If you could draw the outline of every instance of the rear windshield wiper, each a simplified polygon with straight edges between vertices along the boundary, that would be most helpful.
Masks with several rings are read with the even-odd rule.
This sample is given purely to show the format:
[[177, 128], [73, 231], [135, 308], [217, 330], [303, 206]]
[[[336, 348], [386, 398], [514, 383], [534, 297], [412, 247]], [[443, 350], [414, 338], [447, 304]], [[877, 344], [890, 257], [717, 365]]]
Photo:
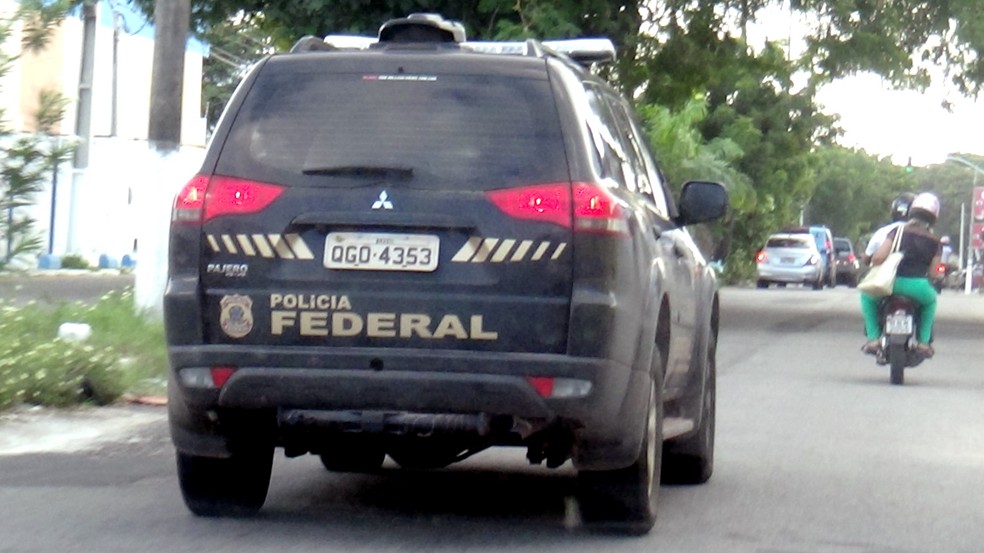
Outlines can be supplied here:
[[344, 166], [313, 167], [304, 168], [302, 171], [305, 175], [314, 175], [337, 176], [360, 178], [386, 178], [409, 179], [413, 177], [413, 167], [407, 167], [355, 165]]

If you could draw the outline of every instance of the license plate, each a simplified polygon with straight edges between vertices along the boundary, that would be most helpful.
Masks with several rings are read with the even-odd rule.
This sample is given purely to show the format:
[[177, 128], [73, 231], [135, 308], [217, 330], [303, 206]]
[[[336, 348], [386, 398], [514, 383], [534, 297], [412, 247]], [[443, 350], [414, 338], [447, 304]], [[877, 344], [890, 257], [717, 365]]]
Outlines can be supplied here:
[[783, 264], [792, 264], [795, 262], [795, 258], [789, 257], [781, 257], [779, 261]]
[[327, 234], [323, 264], [328, 269], [353, 270], [403, 271], [432, 272], [437, 268], [439, 248], [439, 237], [430, 235], [342, 232], [335, 232]]
[[886, 319], [885, 330], [887, 334], [898, 334], [907, 335], [912, 333], [913, 317], [910, 315], [902, 313], [890, 314]]

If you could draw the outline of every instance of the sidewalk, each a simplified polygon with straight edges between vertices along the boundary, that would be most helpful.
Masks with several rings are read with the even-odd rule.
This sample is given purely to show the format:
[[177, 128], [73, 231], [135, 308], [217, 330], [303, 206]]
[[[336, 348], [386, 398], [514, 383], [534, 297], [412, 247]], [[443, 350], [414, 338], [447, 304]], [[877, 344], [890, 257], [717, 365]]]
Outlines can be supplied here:
[[166, 426], [166, 409], [139, 405], [114, 405], [102, 407], [82, 407], [70, 409], [31, 407], [16, 408], [0, 415], [0, 456], [46, 453], [71, 453], [96, 450], [111, 443], [143, 441], [145, 428], [151, 425]]
[[979, 290], [966, 295], [963, 291], [945, 290], [938, 295], [937, 312], [937, 317], [950, 318], [964, 320], [978, 321], [984, 324], [984, 295]]

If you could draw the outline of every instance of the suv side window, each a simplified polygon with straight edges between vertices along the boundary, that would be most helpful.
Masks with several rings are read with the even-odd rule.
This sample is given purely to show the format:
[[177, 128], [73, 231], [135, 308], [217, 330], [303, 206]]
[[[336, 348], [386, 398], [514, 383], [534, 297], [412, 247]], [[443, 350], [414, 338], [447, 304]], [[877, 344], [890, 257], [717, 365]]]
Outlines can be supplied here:
[[599, 158], [602, 171], [602, 177], [609, 178], [634, 191], [634, 180], [631, 175], [627, 176], [624, 171], [627, 165], [624, 152], [617, 138], [618, 134], [617, 130], [614, 126], [602, 92], [595, 87], [586, 83], [585, 88], [586, 95], [593, 115], [587, 122], [595, 150]]
[[645, 142], [645, 136], [635, 118], [623, 100], [614, 100], [612, 106], [615, 117], [620, 127], [624, 130], [620, 134], [634, 164], [638, 178], [638, 192], [643, 195], [651, 204], [655, 204], [656, 211], [662, 216], [669, 220], [671, 211], [664, 180], [655, 163]]

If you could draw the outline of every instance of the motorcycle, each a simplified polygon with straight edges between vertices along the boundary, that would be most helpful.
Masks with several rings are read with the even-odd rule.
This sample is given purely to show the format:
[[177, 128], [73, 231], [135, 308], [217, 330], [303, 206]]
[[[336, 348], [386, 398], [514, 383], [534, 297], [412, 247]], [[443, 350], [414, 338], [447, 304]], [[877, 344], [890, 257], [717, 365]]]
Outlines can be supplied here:
[[878, 309], [879, 319], [882, 323], [882, 333], [880, 339], [880, 347], [875, 355], [878, 365], [890, 365], [890, 383], [901, 386], [904, 382], [904, 369], [921, 364], [928, 356], [916, 349], [919, 323], [919, 304], [910, 298], [898, 295], [890, 295], [880, 300]]

